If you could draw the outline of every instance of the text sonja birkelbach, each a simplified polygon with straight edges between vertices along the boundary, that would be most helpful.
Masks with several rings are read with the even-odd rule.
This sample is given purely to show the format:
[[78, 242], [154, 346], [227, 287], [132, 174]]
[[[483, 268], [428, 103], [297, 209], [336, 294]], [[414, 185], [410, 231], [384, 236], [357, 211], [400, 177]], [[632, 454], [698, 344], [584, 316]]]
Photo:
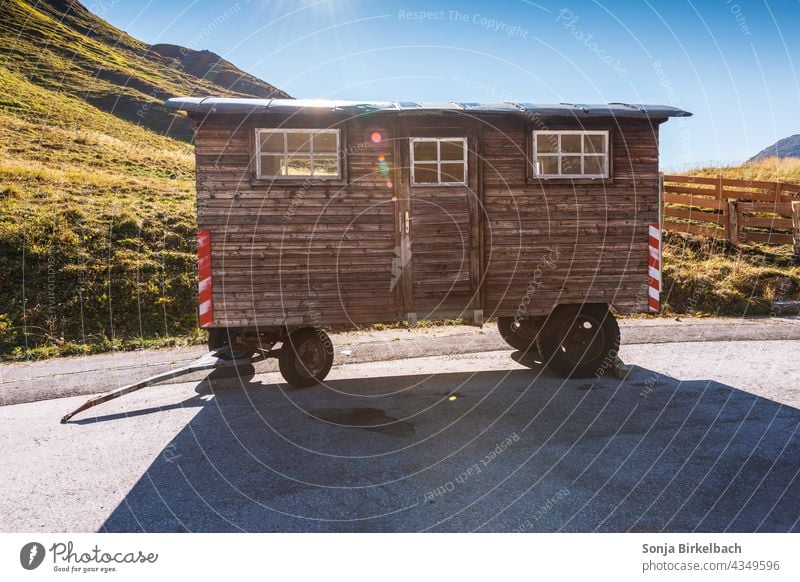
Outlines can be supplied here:
[[642, 544], [642, 554], [659, 554], [665, 556], [672, 554], [681, 554], [685, 555], [692, 554], [742, 554], [742, 549], [741, 545], [737, 543], [729, 544], [719, 544], [714, 541], [709, 543], [694, 543], [660, 544], [656, 545], [650, 544]]
[[80, 549], [75, 547], [72, 541], [54, 543], [48, 550], [52, 558], [53, 570], [59, 572], [65, 571], [80, 572], [112, 572], [123, 566], [138, 564], [153, 564], [158, 560], [159, 554], [140, 550], [108, 551], [104, 550], [96, 544], [92, 547], [87, 549]]

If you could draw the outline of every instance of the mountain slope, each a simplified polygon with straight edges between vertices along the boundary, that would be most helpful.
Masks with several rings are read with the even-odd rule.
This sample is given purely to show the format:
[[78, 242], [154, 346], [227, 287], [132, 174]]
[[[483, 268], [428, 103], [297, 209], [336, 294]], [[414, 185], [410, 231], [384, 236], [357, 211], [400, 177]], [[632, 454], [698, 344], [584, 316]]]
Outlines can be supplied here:
[[253, 76], [243, 72], [237, 68], [231, 63], [212, 52], [207, 50], [198, 51], [171, 44], [156, 44], [149, 47], [148, 58], [155, 59], [157, 55], [164, 59], [166, 64], [187, 74], [225, 88], [231, 94], [264, 98], [285, 98], [289, 95]]
[[142, 43], [98, 18], [74, 1], [27, 2], [20, 0], [0, 0], [0, 355], [19, 357], [100, 350], [160, 338], [191, 335], [196, 329], [195, 311], [194, 202], [194, 161], [189, 120], [162, 107], [163, 99], [175, 95], [208, 95], [287, 96], [282, 91], [241, 71], [212, 53]]
[[781, 158], [800, 158], [800, 134], [796, 134], [780, 140], [760, 152], [748, 160], [750, 162], [774, 157]]
[[[191, 127], [186, 118], [162, 108], [163, 99], [177, 95], [222, 95], [226, 96], [287, 97], [285, 93], [266, 83], [237, 69], [230, 63], [207, 51], [194, 51], [173, 45], [147, 45], [99, 19], [74, 0], [29, 3], [22, 0], [7, 0], [2, 5], [0, 16], [0, 41], [2, 45], [2, 67], [13, 73], [21, 74], [36, 85], [77, 97], [101, 110], [150, 129], [187, 140], [191, 139]], [[9, 87], [3, 86], [0, 95], [6, 106], [17, 104], [22, 113], [40, 114], [47, 111], [47, 104], [29, 103], [18, 93], [9, 95]]]

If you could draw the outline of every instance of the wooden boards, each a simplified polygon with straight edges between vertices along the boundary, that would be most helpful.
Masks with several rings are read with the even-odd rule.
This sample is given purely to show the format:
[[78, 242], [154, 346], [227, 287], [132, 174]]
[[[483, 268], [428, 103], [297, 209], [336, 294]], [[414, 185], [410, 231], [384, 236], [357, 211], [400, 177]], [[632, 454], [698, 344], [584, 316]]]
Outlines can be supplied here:
[[[484, 310], [484, 316], [546, 314], [558, 303], [604, 302], [614, 304], [624, 311], [647, 311], [647, 226], [658, 221], [657, 124], [644, 120], [585, 120], [581, 123], [497, 115], [394, 116], [380, 113], [348, 120], [333, 114], [308, 117], [210, 115], [196, 120], [198, 227], [211, 233], [214, 327], [247, 326], [353, 324], [396, 320], [414, 310], [421, 317]], [[329, 181], [301, 179], [267, 181], [254, 176], [254, 136], [256, 127], [340, 128], [342, 179]], [[605, 129], [610, 132], [611, 178], [598, 180], [538, 180], [531, 177], [530, 134], [540, 124], [554, 128]], [[427, 135], [463, 135], [469, 138], [468, 184], [461, 188], [417, 188], [409, 184], [408, 139], [425, 131]], [[410, 215], [410, 235], [405, 237], [405, 211]]]
[[[488, 119], [482, 131], [482, 154], [485, 174], [483, 199], [484, 227], [485, 315], [545, 315], [558, 303], [604, 302], [612, 304], [624, 311], [647, 311], [647, 254], [648, 224], [658, 223], [658, 127], [645, 121], [626, 121], [624, 125], [594, 120], [572, 124], [545, 120], [526, 126], [505, 118]], [[541, 129], [606, 129], [610, 131], [611, 178], [577, 181], [534, 179], [529, 171], [530, 134], [534, 127]]]
[[774, 182], [717, 178], [665, 175], [664, 214], [666, 219], [663, 225], [664, 229], [675, 232], [682, 232], [720, 239], [726, 239], [732, 244], [743, 242], [760, 242], [772, 244], [791, 244], [798, 235], [793, 232], [792, 211], [791, 202], [800, 199], [800, 185]]

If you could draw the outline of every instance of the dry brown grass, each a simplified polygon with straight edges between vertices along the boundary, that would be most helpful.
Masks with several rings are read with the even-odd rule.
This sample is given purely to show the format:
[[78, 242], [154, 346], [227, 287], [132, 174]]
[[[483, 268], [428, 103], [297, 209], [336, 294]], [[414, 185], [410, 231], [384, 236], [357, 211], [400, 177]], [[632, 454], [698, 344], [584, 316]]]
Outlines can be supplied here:
[[773, 157], [746, 163], [739, 166], [705, 166], [692, 169], [684, 172], [686, 175], [715, 177], [719, 175], [731, 179], [761, 181], [779, 181], [785, 183], [791, 183], [800, 184], [800, 158], [782, 158]]
[[772, 312], [772, 301], [800, 300], [800, 267], [793, 263], [791, 246], [770, 246], [753, 244], [734, 247], [723, 241], [672, 233], [665, 236], [663, 266], [664, 288], [662, 300], [666, 314], [676, 313], [700, 315], [729, 315], [733, 316], [767, 314]]

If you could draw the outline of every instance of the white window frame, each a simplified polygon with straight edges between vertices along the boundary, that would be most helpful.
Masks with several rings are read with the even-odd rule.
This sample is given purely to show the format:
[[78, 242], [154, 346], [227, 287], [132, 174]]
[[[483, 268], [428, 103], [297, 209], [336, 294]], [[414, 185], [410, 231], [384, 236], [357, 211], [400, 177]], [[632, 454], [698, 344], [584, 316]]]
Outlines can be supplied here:
[[[533, 174], [534, 178], [553, 179], [601, 179], [610, 177], [610, 153], [609, 130], [535, 130], [532, 132], [533, 140], [532, 158]], [[585, 142], [581, 138], [581, 153], [565, 153], [561, 151], [561, 135], [603, 135], [605, 143], [605, 150], [602, 154], [604, 158], [604, 172], [600, 174], [588, 174], [584, 173], [576, 174], [542, 174], [538, 172], [538, 156], [558, 157], [559, 173], [561, 170], [563, 157], [580, 156], [582, 173], [584, 169], [584, 157], [602, 155], [596, 152], [584, 152]], [[537, 137], [541, 135], [550, 135], [557, 136], [558, 143], [556, 152], [537, 152]]]
[[[341, 129], [299, 128], [255, 128], [255, 135], [256, 175], [257, 179], [281, 180], [300, 180], [305, 179], [328, 180], [340, 180], [342, 176]], [[337, 170], [336, 176], [307, 174], [289, 175], [263, 175], [261, 168], [262, 156], [269, 155], [276, 157], [281, 157], [288, 163], [287, 158], [294, 154], [307, 156], [311, 159], [312, 173], [314, 167], [313, 136], [326, 133], [336, 135], [336, 145], [335, 152], [329, 152], [319, 155], [320, 158], [329, 159], [336, 158]], [[283, 134], [284, 147], [282, 155], [261, 152], [261, 134], [275, 134]], [[288, 135], [293, 133], [310, 133], [310, 141], [309, 152], [288, 152]]]
[[[468, 178], [468, 150], [466, 137], [415, 137], [410, 139], [410, 162], [411, 186], [463, 186], [467, 184]], [[430, 166], [436, 165], [438, 182], [417, 182], [415, 174], [415, 166], [418, 160], [415, 160], [414, 145], [420, 142], [434, 142], [437, 144], [436, 149], [436, 160], [421, 160], [417, 163]], [[442, 182], [441, 165], [444, 164], [454, 164], [463, 163], [464, 171], [464, 180], [456, 182]], [[463, 146], [463, 160], [441, 160], [441, 142], [462, 142]]]

